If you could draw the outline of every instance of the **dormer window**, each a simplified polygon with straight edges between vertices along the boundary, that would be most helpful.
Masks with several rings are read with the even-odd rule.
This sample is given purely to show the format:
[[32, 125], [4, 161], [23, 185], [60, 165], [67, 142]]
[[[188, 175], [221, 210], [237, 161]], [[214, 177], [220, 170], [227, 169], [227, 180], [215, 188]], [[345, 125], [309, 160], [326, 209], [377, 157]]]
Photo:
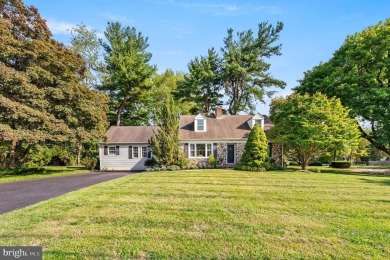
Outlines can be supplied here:
[[259, 125], [260, 127], [264, 129], [264, 117], [258, 114], [259, 115], [255, 115], [247, 122], [251, 129], [252, 129], [255, 124]]
[[206, 132], [206, 117], [202, 114], [198, 114], [195, 118], [194, 124], [194, 128], [195, 132]]
[[206, 120], [202, 119], [197, 119], [197, 130], [195, 131], [204, 131], [204, 121]]

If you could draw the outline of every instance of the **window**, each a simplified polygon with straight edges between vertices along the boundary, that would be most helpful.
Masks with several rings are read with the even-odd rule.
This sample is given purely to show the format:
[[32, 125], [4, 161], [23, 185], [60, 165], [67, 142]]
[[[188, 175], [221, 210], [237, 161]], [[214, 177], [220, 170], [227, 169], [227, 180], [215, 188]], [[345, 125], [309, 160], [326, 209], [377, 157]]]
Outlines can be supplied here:
[[142, 158], [144, 158], [148, 157], [147, 147], [145, 146], [143, 146], [142, 149]]
[[256, 119], [255, 122], [255, 124], [260, 125], [258, 126], [262, 127], [262, 120], [260, 119]]
[[196, 157], [205, 157], [206, 153], [206, 145], [204, 144], [196, 144]]
[[192, 157], [208, 157], [211, 155], [213, 155], [213, 147], [214, 145], [210, 143], [190, 143], [189, 146], [189, 155], [190, 159]]
[[188, 157], [195, 157], [195, 144], [190, 144], [190, 156]]
[[109, 147], [109, 154], [114, 154], [115, 156], [116, 152], [116, 147]]
[[197, 131], [204, 131], [204, 119], [197, 119]]
[[213, 154], [212, 144], [207, 144], [206, 157], [208, 157]]
[[133, 146], [133, 158], [139, 158], [138, 146], [137, 148], [137, 146]]

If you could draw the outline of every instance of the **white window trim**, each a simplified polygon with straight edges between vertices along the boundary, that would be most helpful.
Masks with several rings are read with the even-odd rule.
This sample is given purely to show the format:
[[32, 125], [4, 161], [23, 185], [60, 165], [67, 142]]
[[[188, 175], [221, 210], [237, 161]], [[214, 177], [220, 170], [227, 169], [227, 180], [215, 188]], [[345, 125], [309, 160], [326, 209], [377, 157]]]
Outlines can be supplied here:
[[[187, 153], [188, 158], [209, 158], [210, 155], [214, 155], [214, 143], [212, 142], [191, 142], [193, 143], [188, 143], [188, 155]], [[200, 144], [205, 145], [205, 156], [197, 156], [197, 145]], [[195, 156], [191, 156], [191, 145], [194, 145], [194, 152]], [[207, 146], [210, 145], [211, 145], [211, 149], [209, 152]], [[206, 155], [209, 154], [208, 156]]]
[[[207, 120], [205, 116], [201, 114], [199, 114], [195, 117], [194, 122], [194, 131], [197, 132], [206, 132], [207, 130]], [[198, 120], [203, 120], [203, 130], [198, 130]]]
[[[116, 146], [108, 146], [108, 154], [106, 155], [116, 155], [117, 151], [116, 150]], [[111, 149], [109, 148], [113, 148], [113, 152], [114, 151], [112, 154], [110, 151]]]
[[[141, 145], [142, 146], [136, 145], [132, 145], [131, 151], [132, 155], [132, 159], [129, 160], [134, 160], [134, 159], [136, 160], [141, 159], [148, 158], [148, 152], [150, 148], [149, 146]], [[138, 150], [137, 157], [133, 156], [135, 155], [134, 152], [134, 148], [137, 148]], [[143, 155], [143, 148], [146, 148], [146, 155], [144, 158]]]

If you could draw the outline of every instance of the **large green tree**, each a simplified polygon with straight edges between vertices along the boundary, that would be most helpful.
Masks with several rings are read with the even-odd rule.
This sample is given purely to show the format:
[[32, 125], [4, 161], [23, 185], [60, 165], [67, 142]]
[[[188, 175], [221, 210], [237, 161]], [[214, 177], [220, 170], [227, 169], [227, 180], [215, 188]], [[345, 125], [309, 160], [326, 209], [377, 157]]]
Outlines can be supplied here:
[[271, 65], [266, 60], [275, 55], [281, 55], [281, 45], [276, 43], [279, 38], [279, 34], [283, 28], [283, 24], [279, 21], [276, 26], [269, 25], [266, 21], [258, 25], [258, 31], [256, 36], [252, 30], [245, 31], [234, 34], [233, 29], [229, 29], [227, 37], [224, 40], [224, 46], [222, 49], [223, 62], [222, 77], [226, 93], [229, 99], [227, 102], [229, 113], [234, 115], [241, 111], [254, 112], [256, 101], [263, 101], [264, 95], [273, 95], [272, 91], [267, 90], [267, 87], [279, 87], [284, 88], [285, 82], [277, 79], [272, 76], [269, 71]]
[[173, 97], [169, 96], [163, 101], [165, 101], [163, 106], [155, 110], [155, 116], [154, 121], [160, 128], [155, 132], [150, 141], [152, 152], [156, 161], [160, 164], [164, 166], [169, 166], [177, 162], [180, 153], [179, 148], [179, 122], [180, 114], [178, 109], [174, 102]]
[[102, 68], [102, 64], [100, 60], [101, 56], [101, 46], [96, 34], [96, 30], [88, 29], [86, 25], [82, 24], [72, 29], [71, 33], [72, 33], [70, 49], [75, 52], [82, 56], [87, 65], [87, 69], [84, 75], [84, 81], [90, 88], [94, 88], [101, 82], [99, 73]]
[[291, 95], [286, 98], [279, 98], [272, 101], [270, 109], [270, 117], [275, 125], [270, 132], [272, 138], [277, 142], [281, 143], [294, 150], [298, 157], [300, 163], [303, 170], [306, 170], [310, 159], [313, 155], [322, 151], [340, 149], [344, 146], [356, 147], [359, 142], [359, 134], [357, 120], [349, 118], [349, 109], [342, 106], [340, 100], [335, 98], [328, 98], [324, 95], [320, 93], [316, 93], [311, 96], [307, 94], [303, 95], [295, 94]]
[[183, 81], [179, 82], [176, 96], [183, 99], [185, 101], [195, 102], [196, 106], [194, 107], [192, 112], [195, 113], [201, 111], [208, 114], [214, 110], [216, 106], [220, 105], [223, 96], [221, 93], [222, 88], [221, 73], [222, 60], [218, 55], [214, 48], [208, 50], [208, 55], [206, 56], [197, 57], [188, 64], [189, 73], [185, 75]]
[[123, 125], [122, 116], [126, 114], [127, 124], [147, 124], [149, 119], [147, 106], [148, 92], [152, 85], [152, 77], [156, 71], [156, 67], [149, 64], [152, 54], [146, 51], [149, 45], [146, 38], [133, 27], [122, 27], [119, 22], [109, 22], [105, 32], [105, 36], [108, 42], [101, 42], [105, 52], [104, 56], [105, 62], [105, 75], [103, 78], [103, 84], [100, 89], [107, 92], [110, 97], [110, 108], [113, 115], [110, 119], [111, 124]]
[[44, 21], [40, 16], [37, 9], [33, 7], [27, 7], [19, 0], [0, 1], [0, 140], [1, 150], [5, 151], [2, 156], [10, 167], [22, 162], [33, 145], [38, 144], [64, 142], [71, 144], [81, 143], [88, 140], [97, 139], [105, 132], [107, 100], [105, 95], [88, 89], [82, 82], [86, 68], [85, 63], [81, 57], [51, 38], [51, 34]]
[[[322, 63], [305, 73], [304, 78], [300, 81], [300, 85], [294, 89], [300, 93], [310, 93], [321, 92], [330, 97], [339, 97], [343, 105], [351, 109], [351, 116], [359, 119], [361, 135], [365, 138], [373, 145], [390, 156], [390, 53], [390, 18], [385, 21], [379, 23], [351, 36], [347, 37], [343, 45], [337, 50], [329, 61]], [[368, 132], [366, 126], [369, 126]]]

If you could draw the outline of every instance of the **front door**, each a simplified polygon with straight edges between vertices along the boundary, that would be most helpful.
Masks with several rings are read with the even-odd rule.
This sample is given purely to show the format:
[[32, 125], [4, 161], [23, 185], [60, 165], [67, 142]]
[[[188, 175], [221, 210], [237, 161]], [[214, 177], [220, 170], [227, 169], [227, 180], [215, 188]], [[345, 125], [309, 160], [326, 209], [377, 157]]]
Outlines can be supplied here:
[[235, 145], [227, 145], [227, 163], [232, 164], [235, 162]]

